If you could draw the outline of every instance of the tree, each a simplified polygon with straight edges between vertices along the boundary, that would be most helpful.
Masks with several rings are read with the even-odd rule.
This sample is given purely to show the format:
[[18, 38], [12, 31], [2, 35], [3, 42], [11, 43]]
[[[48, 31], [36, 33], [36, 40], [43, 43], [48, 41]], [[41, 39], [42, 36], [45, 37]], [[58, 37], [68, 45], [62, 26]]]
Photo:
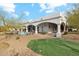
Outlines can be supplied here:
[[6, 25], [10, 27], [10, 28], [14, 28], [17, 29], [22, 27], [24, 25], [21, 23], [17, 21], [19, 20], [15, 19], [9, 19], [7, 20], [6, 21]]
[[5, 14], [3, 12], [4, 15], [0, 14], [0, 21], [2, 21], [4, 26], [6, 25], [5, 21]]
[[7, 30], [5, 26], [6, 26], [6, 22], [5, 21], [7, 13], [5, 11], [1, 10], [0, 11], [0, 23], [1, 21], [0, 25], [2, 24], [4, 26], [0, 26], [0, 32], [1, 31], [6, 31]]
[[75, 28], [79, 29], [79, 4], [74, 4], [74, 9], [73, 10], [68, 12], [67, 15], [67, 21], [69, 26]]
[[[2, 24], [5, 26], [1, 26], [1, 29], [4, 28], [2, 29], [9, 30], [9, 27], [11, 29], [15, 28], [16, 29], [23, 27], [25, 25], [21, 22], [20, 22], [22, 18], [23, 18], [25, 14], [23, 13], [21, 13], [20, 17], [16, 18], [13, 18], [13, 17], [9, 19], [10, 18], [6, 19], [7, 13], [5, 11], [1, 11], [0, 9], [0, 21], [4, 23]], [[20, 21], [19, 22], [19, 20], [20, 20]]]

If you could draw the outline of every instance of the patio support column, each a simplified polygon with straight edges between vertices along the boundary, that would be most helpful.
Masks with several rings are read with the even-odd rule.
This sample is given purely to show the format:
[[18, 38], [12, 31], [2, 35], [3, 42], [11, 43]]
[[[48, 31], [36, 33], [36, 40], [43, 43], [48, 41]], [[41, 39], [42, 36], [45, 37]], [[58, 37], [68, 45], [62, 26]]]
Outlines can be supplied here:
[[37, 26], [35, 26], [35, 34], [38, 34]]
[[26, 32], [28, 32], [28, 29], [26, 25]]
[[57, 32], [56, 37], [61, 38], [61, 33], [60, 26], [62, 25], [58, 24], [57, 27]]
[[66, 30], [66, 25], [64, 25], [64, 33]]

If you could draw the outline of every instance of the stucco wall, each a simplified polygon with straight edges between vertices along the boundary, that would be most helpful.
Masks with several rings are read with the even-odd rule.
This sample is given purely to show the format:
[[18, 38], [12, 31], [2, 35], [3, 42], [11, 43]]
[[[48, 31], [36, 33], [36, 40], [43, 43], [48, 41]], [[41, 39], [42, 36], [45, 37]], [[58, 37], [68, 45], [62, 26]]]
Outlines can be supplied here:
[[44, 23], [42, 24], [41, 24], [37, 27], [39, 27], [39, 32], [54, 32], [55, 28], [54, 30], [55, 27], [54, 24], [50, 23]]

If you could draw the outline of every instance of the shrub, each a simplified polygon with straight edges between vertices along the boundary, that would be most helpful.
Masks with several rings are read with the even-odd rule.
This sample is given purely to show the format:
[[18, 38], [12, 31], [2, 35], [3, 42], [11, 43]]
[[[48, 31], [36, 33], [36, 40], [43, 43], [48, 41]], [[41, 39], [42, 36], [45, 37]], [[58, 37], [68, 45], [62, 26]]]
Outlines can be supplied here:
[[63, 35], [69, 34], [67, 33], [69, 32], [64, 32], [64, 34]]
[[18, 36], [17, 35], [16, 40], [19, 40], [21, 38]]
[[47, 32], [40, 32], [40, 34], [47, 34]]
[[79, 34], [79, 31], [75, 32], [67, 32], [70, 34]]

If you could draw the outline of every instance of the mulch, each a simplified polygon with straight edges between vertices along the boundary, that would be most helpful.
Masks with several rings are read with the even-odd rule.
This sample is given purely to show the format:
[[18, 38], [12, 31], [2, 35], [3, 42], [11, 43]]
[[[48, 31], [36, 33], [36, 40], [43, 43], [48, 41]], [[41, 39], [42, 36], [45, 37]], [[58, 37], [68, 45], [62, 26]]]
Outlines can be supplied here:
[[63, 35], [63, 38], [75, 40], [79, 40], [79, 34], [66, 34], [68, 35]]

